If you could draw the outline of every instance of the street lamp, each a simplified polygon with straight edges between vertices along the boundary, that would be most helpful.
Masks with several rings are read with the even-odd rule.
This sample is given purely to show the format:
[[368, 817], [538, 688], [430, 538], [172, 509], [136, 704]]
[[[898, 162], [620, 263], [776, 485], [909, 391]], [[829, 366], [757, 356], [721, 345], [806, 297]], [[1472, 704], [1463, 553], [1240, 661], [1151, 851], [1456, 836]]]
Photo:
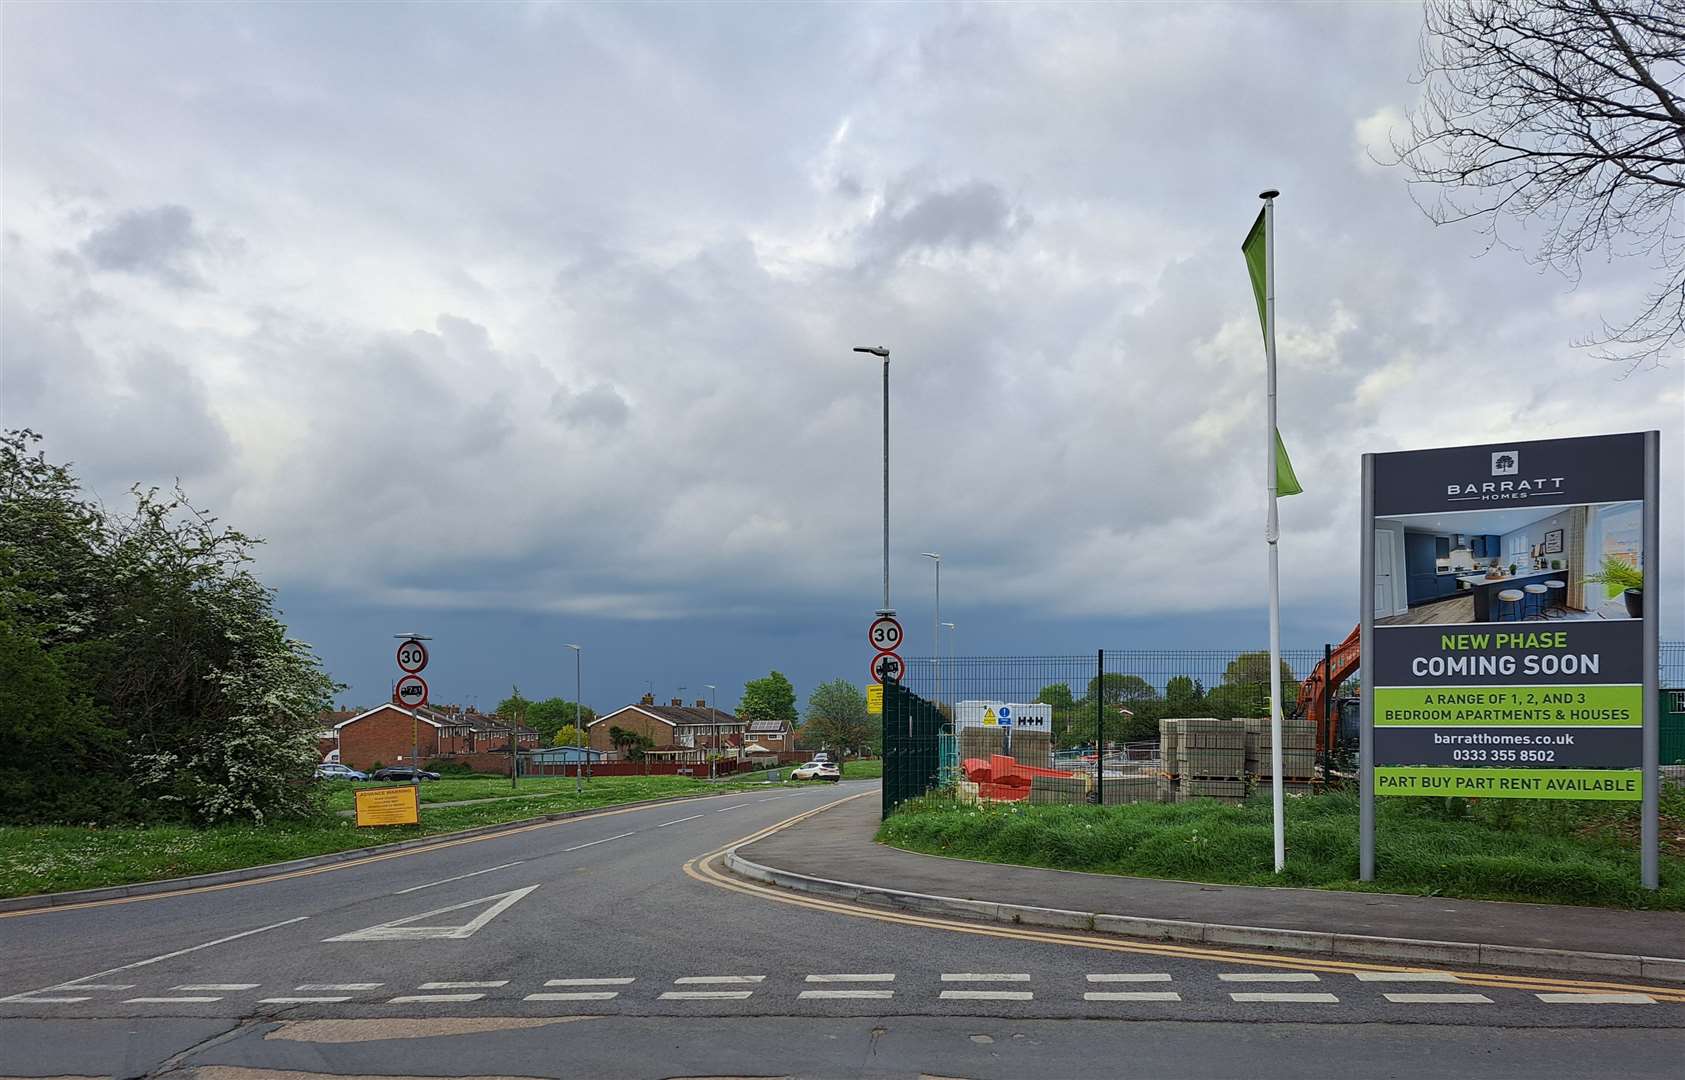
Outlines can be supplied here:
[[716, 779], [716, 769], [715, 762], [717, 757], [718, 743], [718, 734], [717, 713], [715, 707], [715, 703], [717, 699], [717, 687], [713, 684], [703, 684], [710, 692], [710, 712], [713, 741], [713, 753], [710, 757], [709, 762], [710, 766], [709, 777], [711, 781]]
[[878, 614], [887, 616], [893, 614], [890, 599], [889, 538], [889, 481], [890, 477], [889, 450], [889, 377], [890, 351], [886, 346], [856, 347], [852, 351], [879, 357], [883, 362], [882, 374], [883, 382], [883, 605]]
[[956, 624], [951, 622], [944, 622], [940, 625], [948, 631], [948, 658], [951, 666], [955, 653], [955, 646], [954, 648], [956, 629]]
[[942, 687], [940, 657], [940, 572], [942, 556], [938, 553], [930, 552], [921, 552], [922, 556], [933, 560], [935, 568], [935, 605], [933, 613], [933, 631], [932, 656], [937, 659], [936, 672], [936, 691], [937, 701], [941, 700]]
[[582, 707], [582, 647], [576, 644], [567, 644], [565, 647], [575, 652], [576, 660], [576, 694], [575, 711], [576, 749], [578, 756], [576, 763], [576, 796], [582, 795], [584, 761], [585, 755], [583, 742]]

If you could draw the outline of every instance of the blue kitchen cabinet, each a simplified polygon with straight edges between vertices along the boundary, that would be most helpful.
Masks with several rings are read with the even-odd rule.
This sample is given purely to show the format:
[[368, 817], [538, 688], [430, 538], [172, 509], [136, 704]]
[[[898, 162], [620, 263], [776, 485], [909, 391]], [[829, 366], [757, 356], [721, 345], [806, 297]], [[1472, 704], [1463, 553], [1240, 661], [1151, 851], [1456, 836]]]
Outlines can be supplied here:
[[1413, 606], [1434, 601], [1438, 598], [1438, 587], [1436, 575], [1430, 571], [1426, 573], [1412, 573], [1407, 575], [1407, 596], [1408, 604]]
[[1489, 534], [1485, 536], [1488, 557], [1493, 558], [1497, 558], [1502, 555], [1501, 544], [1501, 538], [1497, 535]]
[[1487, 537], [1483, 535], [1475, 535], [1472, 539], [1472, 554], [1474, 558], [1483, 558], [1487, 557]]
[[1435, 553], [1435, 557], [1441, 559], [1449, 557], [1451, 548], [1450, 546], [1451, 542], [1449, 537], [1445, 536], [1434, 537]]
[[1405, 553], [1406, 571], [1408, 575], [1433, 574], [1435, 570], [1435, 539], [1431, 534], [1417, 533], [1405, 533]]

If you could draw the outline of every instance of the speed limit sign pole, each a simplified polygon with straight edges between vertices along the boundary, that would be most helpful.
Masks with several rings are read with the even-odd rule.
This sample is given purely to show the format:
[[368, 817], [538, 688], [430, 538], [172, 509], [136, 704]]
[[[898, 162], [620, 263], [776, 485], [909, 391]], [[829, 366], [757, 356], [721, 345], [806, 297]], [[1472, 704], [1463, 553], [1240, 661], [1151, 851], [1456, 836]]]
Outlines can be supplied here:
[[[399, 681], [409, 676], [416, 676], [427, 667], [429, 652], [425, 644], [431, 637], [415, 632], [393, 635], [402, 642], [397, 650], [397, 663], [403, 673]], [[412, 785], [419, 789], [420, 780], [419, 749], [419, 704], [412, 709], [412, 753], [410, 763], [412, 771]], [[424, 691], [422, 704], [426, 703]]]

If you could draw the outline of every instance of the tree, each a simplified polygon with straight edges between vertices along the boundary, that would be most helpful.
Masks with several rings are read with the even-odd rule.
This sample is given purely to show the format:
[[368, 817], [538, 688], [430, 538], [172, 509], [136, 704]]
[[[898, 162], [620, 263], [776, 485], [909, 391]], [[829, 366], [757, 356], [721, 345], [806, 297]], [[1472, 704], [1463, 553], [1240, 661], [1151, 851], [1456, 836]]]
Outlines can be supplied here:
[[1089, 680], [1085, 696], [1090, 703], [1098, 696], [1108, 706], [1115, 708], [1137, 702], [1156, 700], [1158, 696], [1157, 692], [1145, 679], [1133, 674], [1105, 673]]
[[1038, 693], [1034, 701], [1052, 706], [1055, 711], [1073, 706], [1074, 700], [1070, 686], [1064, 683], [1045, 685]]
[[794, 687], [784, 675], [774, 669], [768, 676], [746, 682], [736, 715], [745, 720], [752, 721], [760, 720], [783, 721], [793, 730], [799, 722]]
[[1185, 675], [1173, 677], [1166, 682], [1164, 697], [1168, 716], [1190, 716], [1202, 705], [1206, 692], [1200, 681]]
[[[566, 724], [572, 726], [576, 718], [575, 703], [560, 696], [529, 702], [525, 720], [528, 725], [539, 730], [547, 730], [556, 725]], [[577, 716], [581, 724], [588, 724], [596, 718], [595, 711], [588, 706], [579, 706]]]
[[533, 703], [522, 695], [517, 686], [512, 686], [511, 695], [500, 701], [495, 711], [495, 715], [512, 720], [524, 720]]
[[802, 734], [805, 743], [844, 749], [858, 749], [872, 744], [875, 732], [867, 712], [866, 697], [860, 689], [843, 678], [818, 685], [810, 694]]
[[1678, 210], [1685, 187], [1685, 101], [1675, 92], [1685, 43], [1685, 15], [1675, 0], [1428, 0], [1420, 66], [1423, 99], [1393, 151], [1415, 176], [1411, 184], [1438, 189], [1423, 209], [1437, 224], [1475, 220], [1494, 243], [1505, 243], [1500, 224], [1511, 219], [1539, 237], [1530, 258], [1577, 281], [1582, 257], [1590, 253], [1649, 257], [1659, 268], [1658, 282], [1636, 314], [1612, 325], [1606, 319], [1602, 333], [1591, 341], [1605, 357], [1626, 362], [1629, 371], [1685, 344], [1685, 229]]
[[583, 745], [587, 741], [582, 737], [580, 729], [569, 723], [561, 726], [554, 734], [553, 746], [562, 747], [567, 747]]

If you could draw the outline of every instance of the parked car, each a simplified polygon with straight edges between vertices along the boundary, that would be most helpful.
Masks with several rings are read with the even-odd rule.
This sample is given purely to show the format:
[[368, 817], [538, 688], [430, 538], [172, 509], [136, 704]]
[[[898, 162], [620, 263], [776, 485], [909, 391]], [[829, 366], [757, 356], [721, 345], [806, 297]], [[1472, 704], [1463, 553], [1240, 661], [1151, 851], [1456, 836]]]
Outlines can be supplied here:
[[315, 774], [318, 779], [325, 779], [355, 781], [368, 780], [368, 774], [338, 763], [322, 763], [317, 766]]
[[375, 771], [372, 775], [372, 779], [384, 781], [388, 780], [409, 781], [417, 779], [428, 781], [441, 779], [438, 773], [409, 766], [389, 766]]
[[841, 780], [841, 769], [835, 762], [815, 760], [797, 767], [790, 774], [791, 780], [822, 780], [837, 782]]

